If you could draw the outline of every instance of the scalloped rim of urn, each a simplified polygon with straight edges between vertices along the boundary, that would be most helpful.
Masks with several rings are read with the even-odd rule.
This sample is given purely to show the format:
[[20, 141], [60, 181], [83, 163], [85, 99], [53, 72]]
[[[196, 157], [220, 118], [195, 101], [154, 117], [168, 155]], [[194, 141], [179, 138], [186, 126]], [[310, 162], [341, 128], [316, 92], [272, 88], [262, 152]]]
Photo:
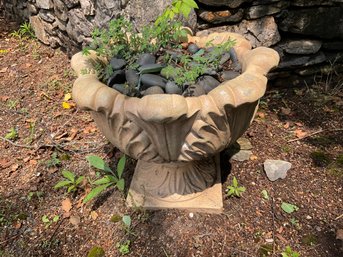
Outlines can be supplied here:
[[[245, 103], [250, 103], [255, 102], [264, 95], [267, 83], [266, 73], [279, 63], [279, 55], [275, 50], [265, 47], [259, 47], [251, 50], [251, 44], [239, 34], [226, 32], [212, 33], [207, 36], [198, 37], [196, 36], [188, 36], [188, 41], [195, 43], [200, 47], [205, 47], [207, 42], [211, 41], [214, 44], [221, 44], [230, 39], [236, 41], [234, 48], [238, 56], [238, 60], [242, 66], [242, 74], [231, 80], [222, 83], [206, 95], [195, 97], [184, 97], [180, 95], [170, 94], [166, 94], [148, 95], [141, 98], [126, 96], [99, 81], [92, 66], [90, 61], [99, 58], [95, 53], [85, 57], [81, 52], [74, 55], [71, 60], [71, 65], [78, 77], [74, 83], [72, 94], [75, 102], [82, 109], [96, 111], [105, 110], [113, 104], [113, 100], [122, 104], [127, 108], [139, 110], [148, 108], [146, 103], [149, 103], [149, 111], [145, 110], [142, 119], [160, 122], [169, 117], [173, 116], [190, 115], [195, 111], [187, 107], [192, 106], [197, 106], [202, 105], [202, 97], [212, 98], [219, 109], [228, 104], [234, 107], [240, 106]], [[99, 103], [96, 99], [100, 93], [103, 102]], [[84, 68], [88, 70], [89, 74], [83, 74]]]

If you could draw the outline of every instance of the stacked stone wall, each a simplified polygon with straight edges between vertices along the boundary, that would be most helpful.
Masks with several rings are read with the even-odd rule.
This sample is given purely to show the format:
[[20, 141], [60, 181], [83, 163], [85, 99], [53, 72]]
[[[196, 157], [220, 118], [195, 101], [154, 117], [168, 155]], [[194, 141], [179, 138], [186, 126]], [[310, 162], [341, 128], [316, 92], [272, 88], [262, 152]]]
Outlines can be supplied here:
[[[343, 0], [294, 0], [290, 1], [280, 0], [198, 0], [200, 9], [191, 15], [192, 20], [188, 23], [200, 33], [207, 33], [211, 31], [230, 31], [242, 34], [251, 41], [254, 47], [261, 46], [271, 47], [278, 51], [281, 57], [281, 62], [278, 68], [270, 74], [270, 78], [275, 80], [275, 84], [286, 85], [296, 85], [317, 74], [339, 73], [343, 71]], [[71, 54], [79, 50], [83, 45], [90, 41], [91, 30], [95, 27], [104, 26], [108, 21], [121, 15], [131, 18], [139, 28], [145, 23], [153, 21], [171, 1], [151, 0], [13, 0], [1, 0], [0, 7], [8, 19], [29, 20], [34, 28], [37, 36], [43, 43], [55, 47], [64, 47]]]

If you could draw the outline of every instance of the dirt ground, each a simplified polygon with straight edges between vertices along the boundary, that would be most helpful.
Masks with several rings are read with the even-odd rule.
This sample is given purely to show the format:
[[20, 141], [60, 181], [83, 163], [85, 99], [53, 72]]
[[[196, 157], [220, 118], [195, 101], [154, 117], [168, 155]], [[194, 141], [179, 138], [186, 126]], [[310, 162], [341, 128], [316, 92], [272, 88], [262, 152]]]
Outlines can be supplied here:
[[[69, 170], [76, 174], [94, 178], [97, 174], [89, 165], [85, 157], [91, 154], [103, 157], [113, 169], [120, 154], [97, 129], [89, 113], [78, 110], [71, 99], [67, 101], [69, 109], [62, 107], [65, 95], [71, 92], [74, 76], [65, 53], [58, 49], [53, 50], [34, 40], [25, 40], [12, 37], [8, 34], [14, 29], [2, 20], [0, 27], [0, 256], [86, 256], [93, 247], [100, 246], [107, 256], [120, 256], [126, 241], [130, 240], [128, 256], [280, 256], [287, 246], [304, 256], [343, 256], [342, 241], [335, 239], [343, 224], [343, 77], [333, 76], [330, 81], [317, 77], [317, 82], [302, 88], [270, 88], [261, 100], [260, 110], [244, 137], [251, 141], [253, 154], [248, 161], [241, 162], [230, 160], [223, 155], [222, 162], [226, 168], [223, 172], [229, 174], [223, 182], [224, 210], [222, 214], [208, 214], [174, 210], [148, 211], [127, 208], [125, 204], [125, 194], [115, 189], [109, 189], [94, 200], [83, 206], [82, 200], [90, 188], [90, 183], [83, 183], [77, 192], [69, 195], [64, 189], [54, 190], [54, 185], [63, 179], [61, 170]], [[263, 162], [267, 159], [278, 159], [288, 161], [293, 165], [285, 179], [270, 182], [263, 171]], [[246, 189], [241, 198], [227, 197], [224, 192], [234, 176]], [[121, 222], [114, 222], [118, 215], [130, 215], [132, 222], [129, 232]], [[126, 189], [133, 172], [135, 161], [129, 160], [125, 168]], [[300, 209], [289, 214], [280, 208], [283, 201], [295, 205]], [[262, 190], [268, 191], [269, 200], [262, 196]]]

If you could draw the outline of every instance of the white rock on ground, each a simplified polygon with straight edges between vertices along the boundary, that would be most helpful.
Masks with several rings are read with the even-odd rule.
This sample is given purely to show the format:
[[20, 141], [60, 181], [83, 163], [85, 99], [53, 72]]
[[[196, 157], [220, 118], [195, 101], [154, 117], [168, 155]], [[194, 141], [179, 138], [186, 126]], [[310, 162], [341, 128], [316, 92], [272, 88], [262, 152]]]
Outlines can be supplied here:
[[289, 162], [281, 160], [271, 160], [269, 159], [264, 162], [264, 169], [269, 180], [271, 181], [275, 181], [278, 179], [283, 179], [286, 177], [287, 173], [287, 171], [291, 168], [292, 164]]

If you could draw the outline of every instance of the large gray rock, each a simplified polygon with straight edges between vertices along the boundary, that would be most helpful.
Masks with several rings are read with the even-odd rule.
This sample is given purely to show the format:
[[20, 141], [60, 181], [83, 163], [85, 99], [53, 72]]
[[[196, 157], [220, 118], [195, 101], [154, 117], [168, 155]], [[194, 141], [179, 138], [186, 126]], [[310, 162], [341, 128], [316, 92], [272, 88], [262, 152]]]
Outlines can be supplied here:
[[36, 0], [36, 5], [38, 8], [47, 9], [52, 9], [53, 7], [53, 1], [51, 0]]
[[55, 17], [50, 11], [42, 9], [43, 10], [40, 10], [39, 14], [40, 18], [41, 18], [45, 21], [51, 23], [55, 21]]
[[39, 40], [45, 44], [49, 45], [49, 36], [45, 30], [46, 23], [38, 16], [31, 16], [30, 18], [30, 22], [34, 30], [36, 36]]
[[278, 179], [283, 179], [286, 177], [287, 173], [287, 171], [291, 168], [292, 164], [286, 161], [280, 160], [271, 160], [269, 159], [264, 162], [264, 169], [269, 180], [271, 181], [275, 181]]
[[125, 8], [122, 13], [124, 16], [132, 18], [134, 20], [135, 24], [138, 28], [140, 28], [145, 24], [150, 23], [155, 21], [156, 19], [172, 1], [173, 0], [155, 1], [129, 0]]
[[74, 7], [78, 5], [79, 4], [79, 0], [62, 0], [69, 9]]
[[80, 2], [81, 8], [84, 14], [87, 15], [93, 15], [95, 14], [94, 1], [95, 0], [80, 0]]
[[247, 19], [254, 19], [269, 15], [275, 14], [280, 12], [282, 10], [289, 6], [289, 1], [281, 1], [276, 3], [267, 5], [259, 5], [253, 6], [247, 9], [246, 16]]
[[239, 161], [241, 162], [250, 160], [250, 158], [252, 155], [252, 151], [248, 150], [239, 150], [239, 152], [235, 153], [231, 158], [232, 160]]
[[27, 6], [28, 12], [29, 10], [30, 15], [35, 15], [39, 12], [38, 11], [36, 6], [32, 4], [28, 4]]
[[68, 9], [66, 5], [60, 0], [54, 0], [54, 12], [56, 17], [60, 20], [66, 22], [68, 19]]
[[308, 40], [302, 39], [304, 40], [291, 40], [286, 43], [284, 47], [284, 49], [286, 53], [295, 54], [313, 54], [318, 52], [321, 47], [322, 43], [321, 41], [317, 40]]
[[286, 17], [280, 18], [279, 29], [290, 32], [298, 34], [316, 36], [320, 38], [332, 39], [333, 38], [343, 38], [343, 8], [337, 7], [331, 7], [325, 8], [322, 7], [318, 8], [312, 8], [292, 10], [288, 10]]
[[275, 44], [280, 41], [280, 35], [278, 31], [277, 26], [273, 17], [272, 16], [268, 16], [260, 19], [252, 20], [243, 20], [240, 24], [236, 25], [228, 26], [223, 26], [209, 29], [205, 31], [201, 31], [196, 35], [204, 34], [217, 31], [217, 32], [221, 32], [225, 31], [238, 33], [242, 35], [249, 40], [253, 47], [264, 46], [268, 47]]
[[246, 2], [251, 2], [254, 0], [199, 0], [199, 2], [203, 3], [210, 6], [227, 6], [231, 8], [236, 8], [238, 7], [242, 4]]
[[71, 9], [69, 13], [69, 20], [67, 24], [66, 30], [69, 36], [75, 41], [79, 43], [81, 43], [84, 41], [85, 37], [90, 37], [93, 29], [93, 24], [89, 21], [88, 20], [80, 9]]
[[290, 4], [294, 6], [304, 7], [311, 6], [321, 6], [319, 5], [328, 6], [332, 6], [334, 4], [333, 1], [329, 0], [293, 0], [289, 2], [291, 3]]
[[307, 66], [313, 65], [325, 62], [326, 61], [326, 57], [324, 53], [322, 52], [318, 52], [317, 54], [306, 56], [305, 56], [285, 55], [281, 60], [280, 64], [278, 65], [278, 69], [290, 69]]

